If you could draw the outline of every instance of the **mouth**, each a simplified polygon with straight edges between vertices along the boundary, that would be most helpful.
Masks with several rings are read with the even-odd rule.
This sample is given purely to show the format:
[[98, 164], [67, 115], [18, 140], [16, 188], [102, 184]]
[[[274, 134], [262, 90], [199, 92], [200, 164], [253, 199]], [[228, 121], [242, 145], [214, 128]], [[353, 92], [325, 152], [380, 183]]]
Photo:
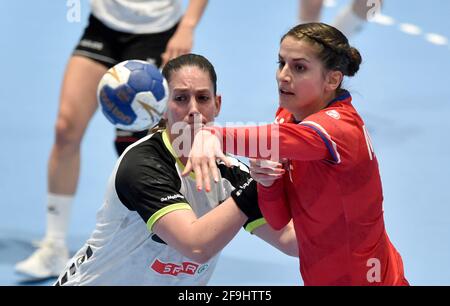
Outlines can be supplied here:
[[287, 90], [280, 87], [279, 90], [279, 94], [282, 95], [289, 95], [291, 96], [296, 95], [292, 92], [288, 91]]
[[187, 123], [190, 128], [196, 130], [204, 127], [205, 125], [206, 127], [206, 123], [204, 122], [189, 122]]

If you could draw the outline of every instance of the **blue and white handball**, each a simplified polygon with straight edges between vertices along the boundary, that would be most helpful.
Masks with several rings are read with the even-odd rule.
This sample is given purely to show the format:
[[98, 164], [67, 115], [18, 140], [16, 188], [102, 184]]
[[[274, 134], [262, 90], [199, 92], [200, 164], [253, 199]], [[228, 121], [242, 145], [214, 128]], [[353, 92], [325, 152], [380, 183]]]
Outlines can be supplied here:
[[97, 91], [97, 98], [103, 113], [110, 122], [120, 129], [132, 131], [140, 131], [151, 128], [159, 122], [166, 108], [168, 95], [168, 90], [167, 83], [158, 68], [154, 65], [144, 61], [136, 60], [127, 60], [116, 65], [108, 70], [99, 83]]

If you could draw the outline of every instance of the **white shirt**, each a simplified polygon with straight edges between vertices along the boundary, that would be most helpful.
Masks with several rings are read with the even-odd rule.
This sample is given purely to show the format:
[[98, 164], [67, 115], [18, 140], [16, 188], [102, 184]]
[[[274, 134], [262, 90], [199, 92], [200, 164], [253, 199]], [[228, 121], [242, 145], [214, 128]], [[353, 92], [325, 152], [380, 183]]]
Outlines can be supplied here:
[[[218, 260], [218, 253], [205, 263], [200, 263], [193, 261], [165, 243], [151, 231], [153, 224], [162, 216], [176, 209], [191, 209], [199, 218], [229, 197], [236, 184], [241, 184], [249, 178], [248, 168], [233, 158], [233, 167], [220, 166], [220, 179], [211, 192], [197, 192], [195, 178], [181, 176], [180, 162], [176, 157], [166, 134], [159, 132], [145, 137], [128, 148], [119, 159], [109, 180], [104, 203], [97, 214], [96, 228], [86, 243], [68, 263], [58, 280], [59, 284], [68, 285], [207, 285]], [[259, 219], [246, 221], [253, 229], [265, 223]], [[246, 226], [247, 231], [253, 231]], [[259, 209], [255, 202], [255, 209]]]
[[180, 19], [182, 15], [182, 0], [91, 0], [91, 6], [92, 14], [110, 28], [114, 30], [129, 33], [139, 34], [156, 33], [163, 32], [173, 27]]

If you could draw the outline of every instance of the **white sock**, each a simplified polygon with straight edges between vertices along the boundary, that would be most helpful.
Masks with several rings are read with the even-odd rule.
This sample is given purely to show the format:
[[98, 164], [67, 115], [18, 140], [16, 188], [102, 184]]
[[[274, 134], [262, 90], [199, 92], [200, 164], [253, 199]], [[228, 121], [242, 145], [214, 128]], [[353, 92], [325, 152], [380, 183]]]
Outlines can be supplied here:
[[333, 26], [340, 30], [345, 36], [349, 39], [355, 34], [359, 32], [366, 21], [355, 14], [352, 7], [352, 3], [340, 11], [333, 22]]
[[69, 225], [70, 215], [71, 208], [74, 196], [72, 195], [65, 195], [53, 194], [49, 192], [48, 194], [47, 215], [47, 229], [46, 233], [45, 240], [53, 243], [59, 246], [65, 246], [65, 241]]

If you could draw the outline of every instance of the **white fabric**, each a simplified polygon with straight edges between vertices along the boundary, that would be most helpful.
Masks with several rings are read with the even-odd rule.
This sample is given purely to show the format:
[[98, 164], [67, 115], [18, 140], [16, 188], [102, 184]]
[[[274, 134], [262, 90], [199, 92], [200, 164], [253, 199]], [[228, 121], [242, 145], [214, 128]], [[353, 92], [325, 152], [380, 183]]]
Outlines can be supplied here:
[[73, 201], [73, 195], [60, 195], [56, 194], [48, 193], [47, 212], [47, 228], [46, 235], [44, 240], [48, 240], [55, 244], [61, 245], [65, 245], [65, 240], [67, 233], [70, 220], [70, 214]]
[[365, 21], [358, 16], [354, 12], [351, 4], [342, 9], [336, 17], [335, 21], [333, 22], [333, 26], [340, 30], [349, 40], [353, 36], [360, 31]]
[[91, 0], [91, 8], [93, 15], [104, 23], [105, 25], [114, 30], [129, 33], [141, 34], [148, 33], [157, 33], [165, 31], [173, 27], [178, 22], [182, 15], [182, 0]]
[[[116, 192], [115, 185], [116, 174], [124, 155], [132, 148], [149, 139], [153, 135], [148, 135], [129, 147], [119, 159], [109, 180], [103, 205], [97, 213], [97, 219], [96, 228], [86, 243], [67, 264], [59, 280], [67, 276], [68, 281], [63, 285], [202, 285], [206, 285], [209, 280], [216, 265], [220, 252], [205, 263], [197, 263], [181, 254], [175, 249], [167, 245], [155, 241], [151, 238], [152, 233], [148, 231], [147, 226], [137, 212], [128, 210], [121, 202]], [[208, 194], [197, 192], [195, 180], [189, 177], [181, 177], [182, 170], [176, 165], [177, 172], [181, 180], [180, 193], [185, 197], [192, 209], [199, 217], [205, 214], [228, 197], [234, 188], [228, 180], [221, 178], [214, 189]], [[168, 264], [166, 268], [177, 275], [162, 274], [155, 271], [152, 266], [156, 261]], [[88, 246], [93, 250], [93, 256], [87, 260], [85, 256]], [[76, 272], [70, 272], [72, 266], [76, 267]], [[183, 266], [186, 272], [179, 272]], [[196, 273], [185, 273], [194, 270]]]

